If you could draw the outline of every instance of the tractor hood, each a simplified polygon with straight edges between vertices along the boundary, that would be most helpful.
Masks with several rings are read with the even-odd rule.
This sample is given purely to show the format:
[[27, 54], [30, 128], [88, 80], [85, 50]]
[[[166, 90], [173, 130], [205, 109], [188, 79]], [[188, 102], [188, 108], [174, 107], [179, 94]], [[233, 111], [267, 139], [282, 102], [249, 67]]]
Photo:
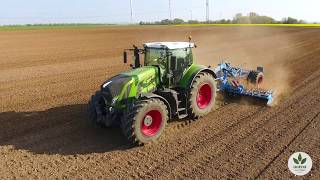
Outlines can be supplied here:
[[129, 71], [121, 73], [120, 74], [127, 76], [134, 77], [132, 78], [137, 78], [138, 80], [142, 80], [146, 78], [148, 78], [153, 75], [155, 75], [155, 74], [157, 70], [157, 68], [153, 66], [143, 66], [145, 67], [141, 67], [139, 68], [133, 69]]
[[138, 68], [125, 72], [121, 73], [118, 75], [111, 78], [102, 84], [101, 88], [104, 96], [108, 104], [115, 104], [124, 100], [135, 98], [142, 94], [152, 92], [154, 91], [159, 83], [158, 68], [153, 66], [143, 66], [145, 67]]

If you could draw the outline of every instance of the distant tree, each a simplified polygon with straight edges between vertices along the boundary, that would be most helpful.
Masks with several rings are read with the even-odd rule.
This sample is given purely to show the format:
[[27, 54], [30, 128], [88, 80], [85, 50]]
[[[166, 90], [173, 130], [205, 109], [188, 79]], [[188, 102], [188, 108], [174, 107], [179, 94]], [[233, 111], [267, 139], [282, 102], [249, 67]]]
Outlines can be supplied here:
[[188, 20], [188, 22], [186, 23], [191, 24], [197, 24], [201, 23], [197, 20]]
[[250, 20], [252, 24], [271, 24], [275, 22], [276, 21], [272, 18], [267, 16], [250, 16]]
[[172, 24], [172, 21], [168, 19], [163, 19], [165, 20], [161, 20], [160, 23], [161, 24], [165, 25]]
[[215, 21], [210, 20], [208, 21], [203, 21], [200, 23], [207, 24], [213, 24], [217, 22]]
[[236, 14], [232, 21], [232, 23], [239, 24], [270, 24], [275, 22], [276, 21], [272, 18], [267, 16], [261, 16], [254, 12], [252, 12], [247, 15], [249, 16], [244, 16], [240, 13]]
[[175, 18], [173, 21], [173, 24], [183, 24], [184, 22], [184, 20], [179, 18]]
[[216, 24], [230, 24], [231, 22], [231, 20], [227, 19], [223, 19], [215, 21]]
[[236, 14], [232, 20], [228, 19], [224, 19], [213, 21], [207, 21], [189, 20], [186, 22], [182, 19], [178, 18], [173, 19], [175, 20], [164, 19], [160, 21], [152, 22], [146, 22], [142, 21], [138, 24], [143, 25], [149, 25], [156, 24], [160, 25], [177, 24], [182, 24], [186, 23], [190, 24], [196, 24], [200, 23], [209, 24], [207, 23], [214, 24], [264, 24], [295, 24], [299, 23], [302, 24], [307, 23], [303, 20], [298, 20], [292, 17], [284, 18], [280, 21], [277, 21], [270, 17], [266, 16], [262, 16], [254, 12], [250, 12], [248, 15], [244, 16], [244, 15], [240, 13]]
[[241, 19], [239, 18], [243, 17], [242, 13], [238, 13], [235, 15], [235, 19]]
[[298, 20], [294, 18], [288, 17], [289, 18], [284, 18], [282, 22], [284, 24], [297, 24], [298, 22]]
[[226, 20], [225, 19], [221, 19], [223, 20], [217, 21], [217, 23], [222, 24], [226, 24]]
[[298, 20], [294, 18], [288, 17], [288, 23], [291, 24], [297, 24], [298, 22]]
[[253, 17], [258, 16], [258, 14], [254, 12], [250, 12], [249, 15], [249, 17]]
[[250, 23], [250, 18], [247, 16], [242, 16], [242, 14], [240, 13], [236, 15], [233, 20], [233, 23], [238, 24], [250, 24], [251, 22]]

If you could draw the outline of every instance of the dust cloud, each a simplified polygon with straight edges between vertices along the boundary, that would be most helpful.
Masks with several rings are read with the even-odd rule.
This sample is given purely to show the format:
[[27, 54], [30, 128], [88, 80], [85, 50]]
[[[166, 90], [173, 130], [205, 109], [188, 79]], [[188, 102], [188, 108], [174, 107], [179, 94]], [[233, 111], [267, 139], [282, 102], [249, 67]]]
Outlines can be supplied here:
[[284, 65], [289, 61], [285, 47], [291, 46], [292, 40], [286, 34], [285, 32], [274, 35], [274, 32], [270, 31], [269, 28], [261, 28], [257, 30], [256, 28], [240, 28], [234, 28], [232, 35], [224, 33], [223, 29], [220, 31], [216, 31], [211, 36], [203, 37], [196, 39], [196, 43], [200, 46], [195, 51], [195, 55], [197, 63], [206, 65], [210, 65], [214, 67], [223, 60], [230, 62], [232, 66], [240, 67], [244, 69], [255, 70], [257, 66], [264, 66], [264, 81], [259, 88], [267, 89], [274, 91], [274, 104], [276, 104], [280, 101], [282, 97], [290, 93], [289, 79], [291, 71]]

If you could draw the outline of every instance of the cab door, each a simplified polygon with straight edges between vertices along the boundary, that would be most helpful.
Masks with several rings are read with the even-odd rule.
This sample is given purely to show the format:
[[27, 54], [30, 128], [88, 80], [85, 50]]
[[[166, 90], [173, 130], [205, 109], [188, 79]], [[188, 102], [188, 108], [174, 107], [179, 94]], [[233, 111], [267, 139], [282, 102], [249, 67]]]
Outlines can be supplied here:
[[192, 53], [191, 48], [182, 48], [184, 49], [180, 49], [172, 50], [172, 55], [170, 56], [174, 56], [176, 59], [176, 66], [175, 70], [172, 71], [173, 77], [173, 85], [176, 86], [177, 86], [178, 82], [181, 80], [184, 73], [192, 63], [193, 61], [192, 57]]

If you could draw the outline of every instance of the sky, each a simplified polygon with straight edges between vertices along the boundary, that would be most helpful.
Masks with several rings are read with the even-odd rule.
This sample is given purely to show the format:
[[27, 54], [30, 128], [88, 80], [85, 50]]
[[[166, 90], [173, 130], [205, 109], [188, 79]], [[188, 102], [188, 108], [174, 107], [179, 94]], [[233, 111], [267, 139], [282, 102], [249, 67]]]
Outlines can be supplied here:
[[[1, 0], [0, 5], [0, 25], [50, 23], [130, 23], [130, 0], [40, 0]], [[266, 15], [274, 18], [279, 21], [284, 17], [292, 17], [305, 20], [309, 22], [320, 22], [320, 0], [209, 0], [210, 4], [210, 19], [213, 20], [224, 19], [222, 18], [232, 19], [235, 14], [240, 13], [247, 14], [250, 12], [255, 12], [261, 15]], [[133, 0], [133, 6], [134, 22], [147, 21], [157, 21], [169, 18], [169, 0]], [[206, 0], [171, 0], [173, 16], [175, 18], [205, 20], [206, 14]]]

